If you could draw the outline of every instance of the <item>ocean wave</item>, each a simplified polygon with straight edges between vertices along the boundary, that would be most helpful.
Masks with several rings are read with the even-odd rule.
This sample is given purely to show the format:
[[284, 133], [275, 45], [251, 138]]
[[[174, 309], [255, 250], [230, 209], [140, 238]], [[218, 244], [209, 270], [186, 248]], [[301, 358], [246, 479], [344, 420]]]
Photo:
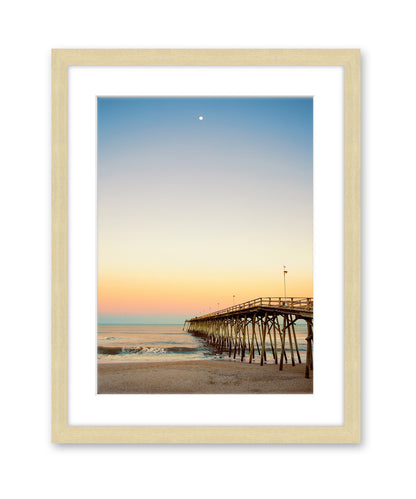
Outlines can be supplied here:
[[131, 354], [146, 353], [153, 353], [157, 354], [162, 353], [185, 353], [196, 352], [200, 350], [199, 348], [195, 347], [185, 347], [179, 346], [162, 348], [158, 347], [145, 347], [139, 346], [135, 347], [111, 346], [105, 346], [99, 345], [97, 348], [97, 353], [107, 355]]

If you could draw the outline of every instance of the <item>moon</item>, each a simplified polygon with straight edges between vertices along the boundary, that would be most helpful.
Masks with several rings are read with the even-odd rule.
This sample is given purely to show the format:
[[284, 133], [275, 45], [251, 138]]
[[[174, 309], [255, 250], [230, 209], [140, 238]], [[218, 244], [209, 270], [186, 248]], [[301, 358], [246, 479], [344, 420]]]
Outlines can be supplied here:
[[201, 122], [204, 118], [203, 116], [199, 116], [198, 118]]

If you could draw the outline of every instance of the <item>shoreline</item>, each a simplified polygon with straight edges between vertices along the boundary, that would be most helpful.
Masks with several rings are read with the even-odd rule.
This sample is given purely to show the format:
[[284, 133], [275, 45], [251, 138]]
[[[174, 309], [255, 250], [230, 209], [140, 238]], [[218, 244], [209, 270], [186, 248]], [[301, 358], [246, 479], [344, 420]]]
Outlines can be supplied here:
[[136, 361], [123, 363], [111, 362], [97, 364], [97, 394], [280, 394], [313, 394], [313, 379], [304, 379], [305, 364], [285, 364], [281, 372], [276, 364], [259, 365], [222, 360], [179, 360], [177, 361], [145, 362]]

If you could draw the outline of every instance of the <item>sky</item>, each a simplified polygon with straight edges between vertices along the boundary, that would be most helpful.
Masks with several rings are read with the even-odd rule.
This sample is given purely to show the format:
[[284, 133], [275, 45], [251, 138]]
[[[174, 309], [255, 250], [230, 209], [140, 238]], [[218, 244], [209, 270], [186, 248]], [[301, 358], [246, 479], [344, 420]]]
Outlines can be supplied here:
[[178, 324], [189, 318], [259, 297], [284, 296], [283, 265], [287, 265], [286, 296], [313, 296], [312, 240], [313, 208], [313, 98], [210, 98], [148, 98], [99, 97], [97, 101], [97, 171], [98, 323], [105, 324]]

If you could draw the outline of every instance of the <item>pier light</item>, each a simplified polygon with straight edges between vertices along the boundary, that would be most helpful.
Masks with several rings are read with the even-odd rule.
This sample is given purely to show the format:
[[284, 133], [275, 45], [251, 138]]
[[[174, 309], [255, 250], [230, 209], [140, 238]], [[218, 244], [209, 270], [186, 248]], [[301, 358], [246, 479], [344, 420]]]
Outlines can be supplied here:
[[286, 270], [286, 266], [284, 264], [283, 269], [284, 285], [284, 297], [286, 300], [286, 274], [289, 272]]

